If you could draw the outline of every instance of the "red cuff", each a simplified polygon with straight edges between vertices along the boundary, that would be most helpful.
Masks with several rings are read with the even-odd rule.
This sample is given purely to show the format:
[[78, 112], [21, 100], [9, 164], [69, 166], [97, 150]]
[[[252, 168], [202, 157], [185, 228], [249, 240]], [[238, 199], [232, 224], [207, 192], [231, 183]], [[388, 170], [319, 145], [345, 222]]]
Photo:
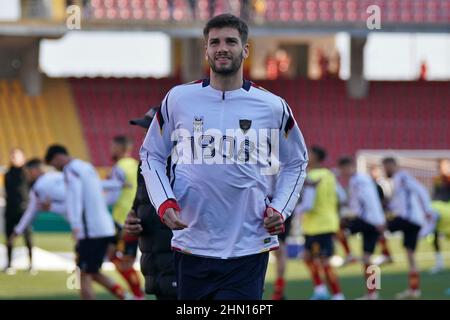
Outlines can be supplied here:
[[168, 199], [162, 203], [158, 209], [158, 215], [159, 215], [162, 222], [163, 222], [163, 217], [167, 209], [171, 208], [177, 211], [181, 211], [181, 210], [176, 200], [172, 199]]

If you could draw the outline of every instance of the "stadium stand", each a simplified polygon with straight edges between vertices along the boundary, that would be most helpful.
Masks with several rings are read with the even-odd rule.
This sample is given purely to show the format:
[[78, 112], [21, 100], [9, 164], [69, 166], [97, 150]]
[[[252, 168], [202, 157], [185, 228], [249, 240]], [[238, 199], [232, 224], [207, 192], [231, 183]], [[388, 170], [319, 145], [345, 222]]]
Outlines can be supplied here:
[[9, 150], [14, 147], [20, 147], [24, 150], [27, 157], [42, 157], [48, 145], [52, 143], [60, 143], [70, 146], [73, 154], [84, 159], [90, 159], [82, 134], [82, 128], [78, 119], [77, 109], [72, 100], [70, 88], [65, 79], [44, 79], [44, 90], [40, 96], [32, 97], [26, 95], [18, 80], [11, 81], [7, 80], [0, 80], [0, 136], [2, 140], [0, 147], [0, 164], [8, 165]]
[[[329, 164], [334, 164], [336, 159], [343, 154], [352, 154], [361, 149], [446, 149], [450, 143], [450, 129], [446, 123], [447, 102], [450, 98], [450, 82], [371, 82], [370, 96], [362, 101], [348, 98], [344, 81], [333, 79], [317, 81], [295, 80], [257, 81], [258, 84], [275, 93], [286, 98], [301, 125], [304, 134], [309, 144], [319, 144], [324, 146], [330, 151]], [[135, 139], [135, 155], [142, 139], [142, 132], [128, 125], [128, 119], [142, 115], [151, 105], [158, 105], [167, 91], [179, 82], [175, 79], [71, 79], [70, 82], [78, 108], [85, 136], [92, 156], [92, 160], [96, 166], [106, 166], [110, 164], [109, 153], [109, 144], [112, 137], [120, 133], [128, 134]]]
[[[450, 143], [450, 128], [447, 124], [446, 117], [450, 95], [450, 82], [378, 81], [370, 82], [371, 90], [368, 98], [356, 101], [347, 96], [345, 82], [337, 79], [330, 79], [317, 81], [298, 79], [292, 80], [257, 81], [258, 85], [286, 98], [301, 126], [308, 143], [322, 145], [329, 150], [329, 165], [333, 164], [341, 154], [352, 154], [362, 149], [446, 149]], [[43, 94], [35, 98], [26, 96], [17, 81], [0, 81], [0, 134], [5, 142], [1, 144], [0, 163], [6, 165], [9, 148], [20, 145], [29, 156], [41, 156], [48, 144], [58, 142], [68, 145], [74, 154], [91, 161], [104, 172], [111, 164], [109, 149], [111, 138], [118, 134], [127, 134], [135, 140], [134, 152], [136, 156], [143, 137], [142, 131], [129, 125], [128, 120], [142, 115], [152, 106], [158, 106], [167, 91], [181, 81], [175, 78], [152, 79], [104, 78], [74, 78], [66, 80], [58, 79], [46, 79]], [[19, 123], [11, 119], [22, 119]]]
[[180, 82], [173, 78], [167, 79], [104, 79], [100, 78], [92, 79], [82, 78], [84, 79], [70, 79], [71, 86], [78, 109], [85, 139], [88, 143], [93, 164], [97, 166], [106, 166], [111, 165], [109, 148], [111, 140], [117, 134], [127, 134], [135, 140], [134, 152], [136, 156], [143, 138], [142, 130], [129, 125], [128, 120], [134, 118], [141, 117], [152, 106], [158, 106], [168, 90]]
[[296, 116], [297, 121], [301, 124], [302, 130], [309, 144], [319, 144], [327, 148], [329, 152], [328, 164], [333, 165], [339, 156], [343, 154], [353, 155], [359, 149], [446, 149], [450, 143], [450, 132], [445, 115], [448, 109], [447, 101], [450, 97], [450, 82], [410, 82], [404, 81], [396, 82], [382, 81], [370, 83], [371, 89], [369, 97], [362, 100], [355, 100], [348, 97], [346, 93], [345, 82], [331, 79], [321, 81], [295, 80], [259, 81], [260, 85], [286, 98]]
[[[301, 22], [305, 21], [312, 22], [345, 22], [366, 21], [368, 14], [365, 9], [371, 5], [378, 5], [381, 10], [383, 21], [390, 22], [417, 23], [447, 23], [450, 19], [450, 4], [445, 0], [414, 1], [410, 0], [323, 0], [319, 1], [303, 0], [258, 0], [250, 1], [253, 11], [253, 15], [260, 14], [269, 22]], [[215, 7], [210, 7], [211, 3], [206, 0], [191, 1], [195, 7], [191, 7], [190, 0], [178, 0], [172, 1], [162, 0], [91, 0], [85, 8], [85, 15], [90, 18], [95, 19], [112, 20], [117, 19], [121, 20], [132, 19], [138, 20], [147, 19], [154, 19], [164, 21], [172, 19], [176, 21], [191, 21], [195, 19], [206, 20], [213, 14], [226, 11], [241, 15], [244, 1], [233, 1], [215, 0]], [[173, 8], [169, 5], [173, 2]]]

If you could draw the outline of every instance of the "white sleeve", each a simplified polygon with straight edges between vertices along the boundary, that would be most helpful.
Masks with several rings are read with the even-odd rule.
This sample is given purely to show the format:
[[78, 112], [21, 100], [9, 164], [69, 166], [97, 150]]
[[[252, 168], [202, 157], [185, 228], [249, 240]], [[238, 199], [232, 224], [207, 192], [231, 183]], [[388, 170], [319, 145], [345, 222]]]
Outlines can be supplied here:
[[408, 189], [413, 192], [417, 195], [420, 201], [422, 208], [423, 209], [425, 213], [429, 213], [433, 212], [433, 210], [431, 206], [431, 198], [424, 186], [418, 182], [415, 178], [408, 174], [406, 174], [405, 177], [404, 181], [406, 185], [407, 189]]
[[33, 190], [30, 190], [29, 195], [29, 202], [26, 210], [16, 227], [14, 229], [15, 233], [19, 235], [23, 233], [27, 227], [31, 224], [35, 217], [38, 211], [39, 200], [37, 196]]
[[65, 201], [57, 201], [59, 202], [52, 201], [49, 210], [50, 212], [57, 213], [63, 215], [67, 214], [66, 213], [67, 207], [66, 209]]
[[366, 220], [371, 224], [377, 226], [385, 224], [385, 216], [383, 212], [382, 208], [376, 189], [375, 185], [370, 185], [375, 183], [371, 181], [365, 181], [364, 183], [360, 183], [357, 193], [358, 200], [363, 206], [362, 210], [365, 210], [367, 214]]
[[173, 117], [171, 113], [174, 106], [171, 102], [170, 91], [164, 99], [151, 124], [140, 150], [141, 168], [141, 172], [144, 178], [149, 197], [153, 205], [158, 211], [160, 206], [168, 199], [172, 199], [176, 200], [168, 178], [166, 174], [166, 165], [167, 159], [171, 152], [173, 147], [171, 136], [174, 129], [173, 122]]
[[316, 195], [316, 186], [313, 184], [309, 184], [304, 187], [302, 196], [301, 201], [296, 207], [295, 210], [295, 214], [297, 215], [302, 214], [311, 210], [314, 206]]
[[75, 173], [68, 170], [64, 172], [66, 180], [66, 197], [67, 215], [69, 223], [71, 226], [72, 230], [77, 229], [81, 229], [82, 225], [82, 203], [83, 199], [82, 194], [82, 186], [80, 177]]
[[338, 197], [339, 203], [342, 206], [348, 203], [348, 198], [347, 194], [345, 190], [340, 183], [336, 183], [336, 192]]
[[113, 179], [106, 179], [101, 181], [101, 184], [103, 191], [109, 192], [119, 190], [119, 191], [121, 190], [123, 186], [123, 182]]
[[106, 202], [108, 206], [114, 205], [118, 200], [121, 194], [123, 189], [126, 182], [126, 178], [125, 173], [121, 168], [116, 165], [112, 169], [111, 174], [109, 178], [101, 181], [103, 190], [105, 193]]
[[[290, 216], [294, 208], [298, 201], [303, 184], [306, 177], [306, 168], [308, 160], [307, 150], [303, 136], [297, 124], [289, 107], [285, 101], [281, 99], [282, 107], [282, 112], [279, 116], [279, 136], [278, 134], [280, 172], [277, 178], [276, 186], [273, 198], [270, 206], [282, 214], [284, 219]], [[272, 148], [277, 147], [272, 144]]]
[[114, 191], [119, 190], [119, 194], [126, 181], [125, 173], [121, 168], [116, 165], [112, 169], [111, 174], [109, 178], [101, 181], [103, 190], [106, 191]]

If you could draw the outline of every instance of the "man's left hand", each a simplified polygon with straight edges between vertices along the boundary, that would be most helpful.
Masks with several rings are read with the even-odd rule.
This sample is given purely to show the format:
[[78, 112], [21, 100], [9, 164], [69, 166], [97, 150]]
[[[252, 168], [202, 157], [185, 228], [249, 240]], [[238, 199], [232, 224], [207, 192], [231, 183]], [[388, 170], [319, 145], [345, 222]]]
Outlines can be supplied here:
[[274, 210], [274, 209], [270, 207], [266, 209], [264, 216], [264, 226], [271, 236], [272, 235], [277, 235], [282, 233], [285, 231], [284, 220], [281, 214]]

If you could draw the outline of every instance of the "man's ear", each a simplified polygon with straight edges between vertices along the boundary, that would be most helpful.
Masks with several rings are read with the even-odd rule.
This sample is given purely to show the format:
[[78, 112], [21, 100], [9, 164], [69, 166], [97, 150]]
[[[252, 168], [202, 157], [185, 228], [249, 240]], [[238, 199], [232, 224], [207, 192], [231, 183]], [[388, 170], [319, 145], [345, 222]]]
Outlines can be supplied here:
[[244, 59], [248, 58], [249, 54], [249, 44], [247, 43], [244, 45], [243, 52], [242, 54]]

